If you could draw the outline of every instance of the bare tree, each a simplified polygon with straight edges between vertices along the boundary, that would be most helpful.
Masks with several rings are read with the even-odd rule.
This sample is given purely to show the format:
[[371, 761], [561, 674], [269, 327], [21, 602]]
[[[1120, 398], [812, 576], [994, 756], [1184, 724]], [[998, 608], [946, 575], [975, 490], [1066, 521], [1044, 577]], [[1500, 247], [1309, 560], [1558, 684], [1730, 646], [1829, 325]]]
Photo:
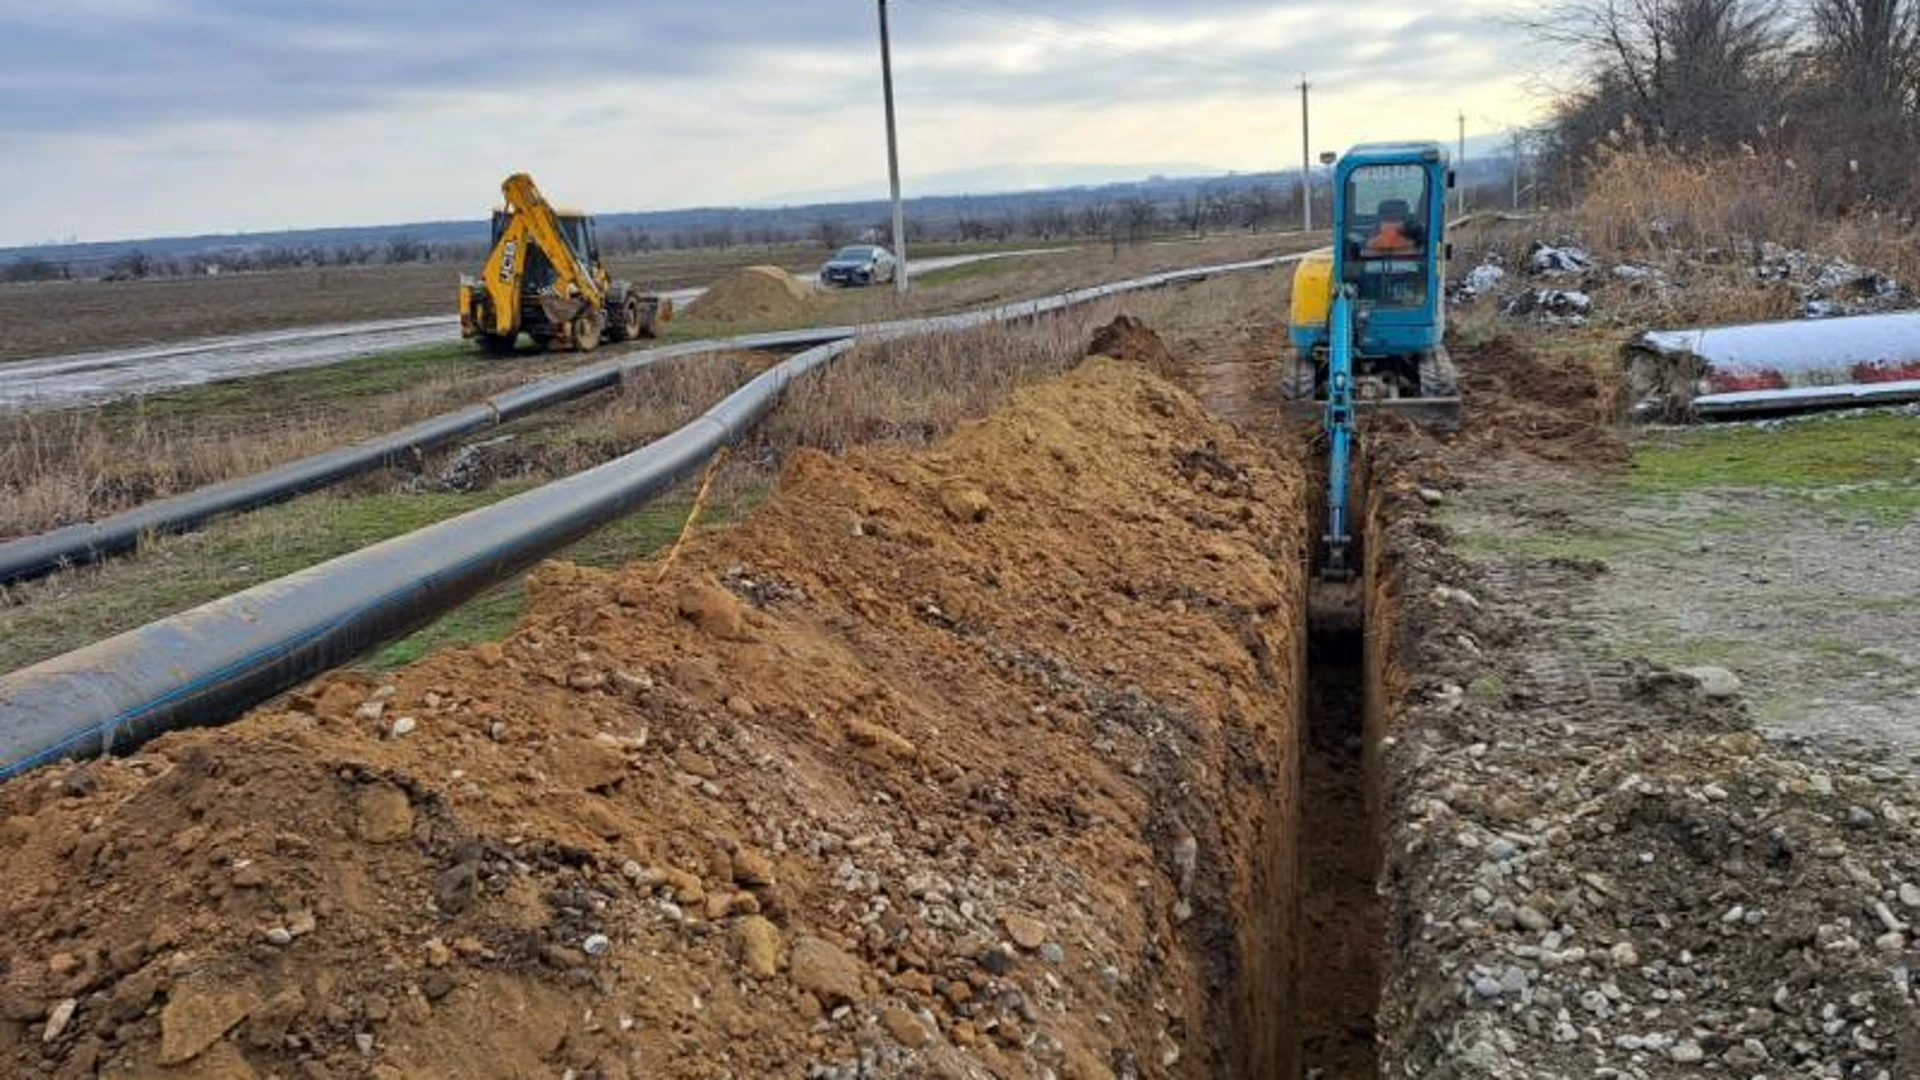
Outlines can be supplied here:
[[1590, 76], [1563, 110], [1583, 116], [1579, 130], [1613, 130], [1630, 120], [1660, 138], [1682, 143], [1728, 142], [1751, 136], [1759, 124], [1771, 119], [1785, 85], [1788, 32], [1779, 0], [1568, 0], [1532, 26], [1541, 37], [1577, 48], [1591, 62]]
[[149, 253], [141, 249], [136, 248], [127, 251], [116, 257], [109, 264], [106, 279], [111, 281], [138, 280], [152, 276], [156, 271], [155, 261]]
[[386, 262], [393, 263], [425, 262], [430, 260], [431, 253], [428, 245], [411, 234], [401, 233], [389, 238], [386, 248]]
[[1913, 162], [1920, 157], [1920, 0], [1566, 0], [1533, 27], [1546, 40], [1572, 46], [1589, 61], [1583, 79], [1563, 97], [1541, 149], [1545, 171], [1570, 183], [1579, 180], [1594, 152], [1623, 132], [1667, 148], [1725, 150], [1761, 155], [1798, 174], [1812, 209], [1833, 214], [1864, 205], [1910, 206], [1920, 194]]
[[1050, 240], [1056, 237], [1067, 235], [1071, 230], [1072, 223], [1067, 208], [1056, 202], [1045, 202], [1032, 207], [1027, 214], [1026, 227], [1028, 234], [1042, 240]]
[[1810, 0], [1808, 11], [1815, 51], [1827, 83], [1836, 95], [1864, 109], [1911, 116], [1920, 106], [1920, 4], [1912, 0]]
[[25, 255], [16, 257], [0, 270], [0, 280], [12, 283], [63, 280], [70, 277], [70, 268], [38, 255]]
[[1135, 196], [1123, 200], [1120, 206], [1117, 234], [1123, 231], [1128, 245], [1137, 245], [1154, 235], [1159, 219], [1159, 212], [1155, 205], [1146, 198]]
[[1278, 214], [1279, 202], [1276, 191], [1271, 186], [1259, 185], [1242, 190], [1236, 197], [1234, 203], [1236, 222], [1240, 227], [1250, 231], [1256, 231], [1270, 225]]
[[1197, 195], [1184, 196], [1177, 202], [1174, 212], [1175, 219], [1188, 234], [1197, 236], [1204, 232], [1208, 216], [1207, 205], [1203, 198]]
[[1225, 187], [1212, 187], [1204, 193], [1203, 198], [1207, 223], [1211, 228], [1221, 229], [1232, 228], [1236, 219], [1235, 201], [1232, 191]]
[[1079, 225], [1083, 235], [1094, 237], [1106, 235], [1114, 219], [1114, 207], [1112, 203], [1103, 199], [1086, 203], [1079, 210]]
[[852, 233], [851, 227], [843, 220], [837, 217], [825, 216], [816, 221], [814, 228], [814, 236], [823, 247], [836, 250], [847, 243]]

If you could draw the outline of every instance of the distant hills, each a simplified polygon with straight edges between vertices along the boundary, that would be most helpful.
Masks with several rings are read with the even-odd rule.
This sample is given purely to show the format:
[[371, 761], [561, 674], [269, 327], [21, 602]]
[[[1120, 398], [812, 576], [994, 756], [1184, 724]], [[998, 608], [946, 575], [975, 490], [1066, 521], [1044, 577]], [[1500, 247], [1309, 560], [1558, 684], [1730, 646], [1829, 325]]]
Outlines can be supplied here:
[[[1025, 163], [1013, 165], [971, 168], [918, 176], [911, 179], [909, 193], [916, 198], [978, 195], [982, 193], [1012, 194], [1069, 191], [1115, 185], [1123, 186], [1147, 177], [1201, 178], [1232, 175], [1232, 171], [1202, 164], [1180, 163], [1105, 165]], [[861, 203], [888, 198], [888, 187], [883, 177], [860, 184], [779, 195], [750, 203], [748, 208], [765, 209]]]
[[[1271, 215], [1288, 213], [1283, 197], [1297, 198], [1299, 170], [1242, 174], [1211, 172], [1203, 166], [1169, 166], [1154, 175], [1114, 178], [1112, 172], [1160, 167], [1136, 166], [1105, 168], [1041, 165], [967, 170], [918, 179], [907, 207], [916, 234], [962, 238], [972, 231], [1029, 233], [1046, 222], [1149, 203], [1163, 218], [1178, 218], [1181, 208], [1206, 199], [1219, 205], [1251, 191]], [[97, 278], [134, 258], [181, 266], [269, 266], [288, 253], [354, 253], [358, 262], [421, 257], [427, 253], [462, 254], [489, 241], [489, 219], [477, 214], [473, 219], [262, 232], [167, 237], [0, 248], [0, 278], [26, 261], [58, 267], [65, 276]], [[798, 195], [788, 204], [595, 214], [608, 246], [701, 246], [854, 237], [870, 232], [882, 233], [891, 208], [884, 197], [848, 198], [866, 187]], [[1472, 147], [1464, 181], [1470, 184], [1502, 180], [1509, 175], [1505, 157], [1475, 156]], [[1092, 182], [1061, 183], [1078, 177]]]

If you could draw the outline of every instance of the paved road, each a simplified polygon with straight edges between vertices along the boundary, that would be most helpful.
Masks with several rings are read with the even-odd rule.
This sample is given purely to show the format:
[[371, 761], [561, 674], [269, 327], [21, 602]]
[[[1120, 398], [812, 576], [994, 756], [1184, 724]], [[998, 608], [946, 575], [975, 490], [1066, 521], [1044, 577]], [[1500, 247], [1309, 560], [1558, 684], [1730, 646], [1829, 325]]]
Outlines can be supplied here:
[[[376, 354], [459, 341], [457, 317], [423, 317], [307, 327], [5, 363], [0, 363], [0, 411], [23, 411], [99, 403], [220, 380], [284, 370], [325, 365]], [[1022, 251], [954, 256], [913, 260], [911, 272], [921, 274], [986, 260], [1042, 252]], [[705, 288], [688, 288], [663, 292], [681, 306], [698, 297]]]

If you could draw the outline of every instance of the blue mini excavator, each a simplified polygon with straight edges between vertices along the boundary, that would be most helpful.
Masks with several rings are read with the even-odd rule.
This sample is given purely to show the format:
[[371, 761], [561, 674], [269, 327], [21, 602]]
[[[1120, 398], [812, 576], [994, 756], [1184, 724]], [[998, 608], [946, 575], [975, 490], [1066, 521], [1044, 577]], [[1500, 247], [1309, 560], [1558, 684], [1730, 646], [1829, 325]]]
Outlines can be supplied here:
[[1334, 171], [1334, 242], [1330, 250], [1306, 257], [1296, 269], [1291, 307], [1292, 356], [1286, 360], [1280, 393], [1292, 413], [1322, 420], [1327, 451], [1326, 529], [1316, 566], [1321, 582], [1351, 582], [1356, 573], [1350, 496], [1358, 417], [1371, 411], [1401, 414], [1424, 426], [1451, 431], [1459, 427], [1458, 376], [1443, 344], [1445, 326], [1446, 198], [1454, 180], [1447, 155], [1437, 142], [1358, 145], [1337, 161]]

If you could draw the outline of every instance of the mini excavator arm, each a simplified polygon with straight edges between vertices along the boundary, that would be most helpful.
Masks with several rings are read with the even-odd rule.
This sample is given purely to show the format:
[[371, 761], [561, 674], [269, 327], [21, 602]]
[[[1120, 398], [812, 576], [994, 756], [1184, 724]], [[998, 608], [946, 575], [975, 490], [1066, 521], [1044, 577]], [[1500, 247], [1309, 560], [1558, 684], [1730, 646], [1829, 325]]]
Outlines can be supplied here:
[[1349, 498], [1350, 475], [1356, 440], [1354, 378], [1355, 311], [1352, 285], [1340, 285], [1334, 293], [1330, 316], [1328, 392], [1322, 419], [1328, 447], [1327, 527], [1321, 573], [1326, 580], [1342, 581], [1351, 579], [1355, 570], [1348, 557], [1352, 542]]

